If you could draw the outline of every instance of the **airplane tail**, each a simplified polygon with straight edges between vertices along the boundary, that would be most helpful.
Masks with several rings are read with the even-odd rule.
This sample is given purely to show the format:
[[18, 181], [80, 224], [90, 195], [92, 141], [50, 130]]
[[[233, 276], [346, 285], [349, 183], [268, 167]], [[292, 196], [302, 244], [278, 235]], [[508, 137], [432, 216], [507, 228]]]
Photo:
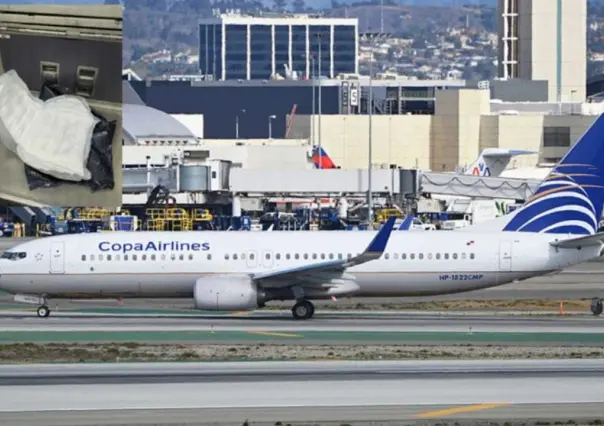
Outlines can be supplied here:
[[465, 170], [464, 174], [471, 175], [489, 177], [497, 177], [503, 172], [508, 165], [512, 157], [522, 155], [537, 154], [536, 152], [523, 150], [514, 150], [495, 148], [486, 148], [481, 153], [475, 162]]
[[315, 168], [328, 169], [334, 169], [338, 167], [335, 164], [327, 154], [325, 150], [321, 147], [315, 146], [313, 148], [313, 161]]
[[503, 231], [582, 235], [596, 235], [604, 204], [604, 115], [600, 115], [544, 180], [533, 195], [526, 201], [524, 205], [515, 211], [505, 226]]

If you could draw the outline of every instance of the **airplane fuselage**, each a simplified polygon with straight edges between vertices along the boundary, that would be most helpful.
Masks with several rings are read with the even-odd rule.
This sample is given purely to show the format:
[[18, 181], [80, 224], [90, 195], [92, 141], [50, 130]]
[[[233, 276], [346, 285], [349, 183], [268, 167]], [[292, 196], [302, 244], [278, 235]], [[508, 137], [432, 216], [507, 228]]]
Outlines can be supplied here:
[[[13, 293], [40, 294], [50, 297], [92, 298], [135, 297], [192, 297], [196, 279], [213, 275], [248, 274], [354, 257], [361, 253], [376, 233], [367, 231], [284, 232], [120, 232], [50, 237], [26, 243], [12, 250], [27, 253], [24, 258], [12, 260], [4, 259], [0, 262], [0, 288]], [[554, 272], [599, 256], [600, 246], [588, 247], [578, 250], [559, 250], [549, 245], [553, 240], [568, 238], [564, 235], [511, 232], [428, 232], [414, 233], [393, 231], [386, 250], [379, 259], [349, 268], [344, 273], [360, 287], [353, 295], [394, 297], [435, 295], [468, 291], [496, 286]]]

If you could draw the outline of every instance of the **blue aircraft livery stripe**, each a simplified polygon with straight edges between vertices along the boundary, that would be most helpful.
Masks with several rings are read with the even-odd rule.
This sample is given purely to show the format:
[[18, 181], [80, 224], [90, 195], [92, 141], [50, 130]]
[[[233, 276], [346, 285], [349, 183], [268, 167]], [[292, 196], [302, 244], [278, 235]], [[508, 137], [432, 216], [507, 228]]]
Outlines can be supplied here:
[[134, 251], [135, 252], [154, 252], [177, 251], [206, 251], [210, 249], [210, 244], [207, 242], [193, 242], [167, 241], [128, 242], [124, 243], [104, 241], [99, 243], [98, 249], [103, 252], [113, 252], [126, 253]]
[[504, 231], [544, 233], [558, 233], [582, 235], [594, 235], [597, 231], [604, 204], [604, 116], [600, 115], [541, 184], [535, 193], [516, 213], [505, 227]]

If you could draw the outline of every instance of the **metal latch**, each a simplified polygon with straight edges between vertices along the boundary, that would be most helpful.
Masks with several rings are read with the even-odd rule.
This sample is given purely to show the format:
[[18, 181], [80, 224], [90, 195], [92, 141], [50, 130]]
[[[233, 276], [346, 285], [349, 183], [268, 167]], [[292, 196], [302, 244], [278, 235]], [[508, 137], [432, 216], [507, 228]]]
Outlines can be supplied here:
[[58, 84], [59, 79], [60, 65], [59, 63], [50, 62], [42, 61], [40, 64], [40, 71], [42, 83], [48, 86]]
[[75, 94], [80, 96], [87, 97], [92, 97], [95, 89], [95, 85], [98, 73], [98, 69], [94, 67], [82, 66], [78, 66], [77, 71], [76, 77], [76, 81]]

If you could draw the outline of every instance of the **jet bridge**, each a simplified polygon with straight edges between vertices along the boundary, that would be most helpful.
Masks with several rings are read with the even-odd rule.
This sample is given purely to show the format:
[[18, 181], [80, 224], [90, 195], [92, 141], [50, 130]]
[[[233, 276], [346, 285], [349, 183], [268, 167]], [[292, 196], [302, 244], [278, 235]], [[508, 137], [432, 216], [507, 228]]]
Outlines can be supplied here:
[[534, 194], [541, 182], [540, 180], [530, 179], [520, 179], [493, 177], [487, 177], [452, 173], [424, 172], [419, 175], [419, 185], [421, 192], [434, 194], [454, 196], [461, 196], [475, 198], [500, 198], [507, 199], [524, 200]]

